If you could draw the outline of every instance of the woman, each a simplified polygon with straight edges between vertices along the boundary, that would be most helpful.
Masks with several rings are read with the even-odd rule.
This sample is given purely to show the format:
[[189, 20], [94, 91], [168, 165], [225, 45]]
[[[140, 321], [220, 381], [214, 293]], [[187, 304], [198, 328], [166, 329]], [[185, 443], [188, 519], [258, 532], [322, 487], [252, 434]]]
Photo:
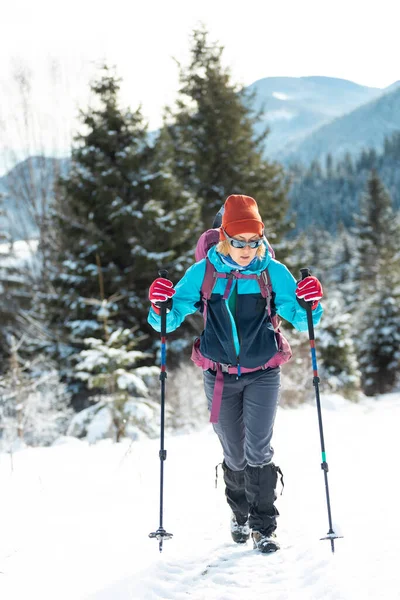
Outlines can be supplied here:
[[[167, 333], [175, 330], [187, 315], [203, 308], [202, 288], [206, 273], [211, 264], [216, 276], [212, 293], [206, 302], [207, 319], [200, 340], [199, 350], [210, 367], [203, 371], [205, 391], [214, 427], [222, 446], [224, 458], [223, 467], [227, 501], [232, 511], [231, 532], [233, 540], [238, 543], [245, 543], [252, 534], [253, 547], [264, 553], [276, 551], [279, 547], [275, 532], [279, 513], [275, 506], [277, 481], [280, 470], [272, 461], [273, 453], [271, 442], [280, 389], [280, 368], [276, 359], [278, 355], [277, 335], [271, 323], [276, 313], [301, 331], [307, 331], [307, 312], [296, 299], [312, 302], [314, 324], [318, 324], [323, 310], [319, 303], [323, 294], [321, 285], [317, 278], [311, 276], [297, 283], [286, 267], [272, 257], [270, 248], [264, 235], [264, 226], [255, 200], [248, 196], [231, 194], [225, 202], [219, 236], [220, 242], [208, 251], [207, 257], [192, 265], [174, 288], [172, 282], [163, 278], [156, 279], [150, 287], [149, 298], [152, 304], [148, 320], [155, 330], [160, 331], [160, 302], [167, 302]], [[256, 275], [260, 276], [267, 272], [272, 285], [272, 306], [267, 305]], [[219, 377], [223, 382], [221, 405], [217, 409], [213, 406]]]

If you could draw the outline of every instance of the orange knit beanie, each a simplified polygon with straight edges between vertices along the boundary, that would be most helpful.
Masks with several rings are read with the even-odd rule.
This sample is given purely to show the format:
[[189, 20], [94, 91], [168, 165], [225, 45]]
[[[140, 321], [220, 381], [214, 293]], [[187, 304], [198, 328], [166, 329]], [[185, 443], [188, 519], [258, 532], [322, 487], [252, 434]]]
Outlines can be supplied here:
[[[264, 227], [258, 208], [256, 201], [251, 197], [243, 195], [230, 195], [226, 200], [224, 206], [224, 212], [222, 216], [222, 227], [228, 235], [232, 237], [244, 233], [253, 233], [262, 236]], [[220, 232], [220, 240], [222, 241], [226, 239], [221, 229]]]

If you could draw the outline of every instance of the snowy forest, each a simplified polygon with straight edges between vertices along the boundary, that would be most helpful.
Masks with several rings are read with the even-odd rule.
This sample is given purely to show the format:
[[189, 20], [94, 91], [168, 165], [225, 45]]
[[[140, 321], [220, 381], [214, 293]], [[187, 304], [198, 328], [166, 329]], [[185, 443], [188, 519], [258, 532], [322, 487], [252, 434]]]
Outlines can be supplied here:
[[[298, 280], [301, 267], [309, 267], [324, 285], [324, 315], [316, 333], [322, 392], [339, 394], [352, 401], [396, 390], [400, 380], [400, 201], [399, 188], [400, 132], [387, 139], [382, 156], [366, 147], [358, 159], [286, 166], [265, 158], [264, 147], [269, 131], [254, 136], [262, 114], [252, 109], [252, 99], [223, 66], [222, 48], [201, 29], [193, 31], [190, 64], [178, 65], [180, 85], [176, 104], [165, 107], [163, 127], [151, 133], [140, 109], [122, 105], [120, 98], [120, 81], [115, 67], [104, 65], [91, 85], [91, 104], [80, 108], [81, 129], [76, 132], [68, 162], [41, 156], [28, 157], [23, 168], [16, 169], [1, 194], [0, 287], [0, 449], [7, 451], [22, 445], [47, 446], [65, 434], [92, 442], [104, 438], [134, 440], [158, 435], [160, 338], [147, 323], [149, 286], [163, 268], [175, 284], [194, 261], [195, 244], [203, 231], [211, 227], [215, 215], [228, 195], [239, 192], [256, 198], [277, 259], [285, 263]], [[192, 430], [207, 421], [199, 371], [190, 361], [191, 344], [202, 328], [202, 316], [193, 315], [167, 339], [168, 396], [166, 428]], [[307, 337], [282, 324], [296, 356], [283, 369], [282, 405], [297, 406], [313, 397]], [[20, 235], [13, 234], [16, 221]], [[26, 218], [26, 236], [21, 233]]]

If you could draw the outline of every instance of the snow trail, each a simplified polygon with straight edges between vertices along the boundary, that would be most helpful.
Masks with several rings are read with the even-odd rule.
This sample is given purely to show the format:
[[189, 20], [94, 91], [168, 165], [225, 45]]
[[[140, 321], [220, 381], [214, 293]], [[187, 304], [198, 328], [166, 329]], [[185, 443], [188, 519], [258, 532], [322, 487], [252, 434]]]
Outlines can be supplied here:
[[32, 598], [66, 600], [250, 600], [266, 598], [270, 600], [400, 600], [400, 574], [397, 564], [400, 548], [399, 492], [397, 479], [398, 431], [400, 412], [400, 394], [392, 394], [353, 405], [336, 396], [322, 396], [323, 414], [333, 518], [336, 532], [345, 536], [335, 542], [336, 553], [332, 555], [329, 541], [320, 541], [328, 529], [324, 483], [321, 467], [316, 406], [305, 405], [297, 409], [278, 409], [274, 439], [275, 459], [284, 472], [285, 489], [276, 502], [280, 511], [278, 535], [282, 548], [277, 554], [260, 555], [250, 545], [237, 546], [229, 538], [229, 508], [225, 501], [222, 473], [219, 469], [218, 488], [214, 487], [215, 465], [222, 460], [219, 443], [209, 424], [199, 432], [166, 437], [164, 528], [175, 536], [164, 544], [164, 552], [160, 555], [157, 541], [147, 538], [158, 526], [159, 476], [158, 439], [114, 445], [107, 440], [91, 446], [84, 442], [66, 438], [53, 447], [22, 450], [13, 455], [13, 472], [9, 455], [0, 454], [0, 597], [9, 600]]

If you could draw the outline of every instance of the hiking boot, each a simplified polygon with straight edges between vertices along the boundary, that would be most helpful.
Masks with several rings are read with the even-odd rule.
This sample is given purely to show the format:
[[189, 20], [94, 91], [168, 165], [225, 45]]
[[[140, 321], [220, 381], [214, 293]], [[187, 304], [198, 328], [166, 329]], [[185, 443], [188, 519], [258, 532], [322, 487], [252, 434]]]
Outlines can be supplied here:
[[270, 533], [266, 533], [265, 531], [260, 531], [252, 530], [253, 547], [263, 553], [271, 553], [276, 551], [280, 549], [279, 544], [276, 538], [276, 534], [274, 532]]
[[243, 523], [239, 524], [238, 520], [234, 514], [232, 514], [231, 521], [230, 526], [231, 524], [231, 534], [233, 541], [239, 544], [245, 543], [249, 540], [250, 536], [250, 530], [249, 525], [247, 520]]

